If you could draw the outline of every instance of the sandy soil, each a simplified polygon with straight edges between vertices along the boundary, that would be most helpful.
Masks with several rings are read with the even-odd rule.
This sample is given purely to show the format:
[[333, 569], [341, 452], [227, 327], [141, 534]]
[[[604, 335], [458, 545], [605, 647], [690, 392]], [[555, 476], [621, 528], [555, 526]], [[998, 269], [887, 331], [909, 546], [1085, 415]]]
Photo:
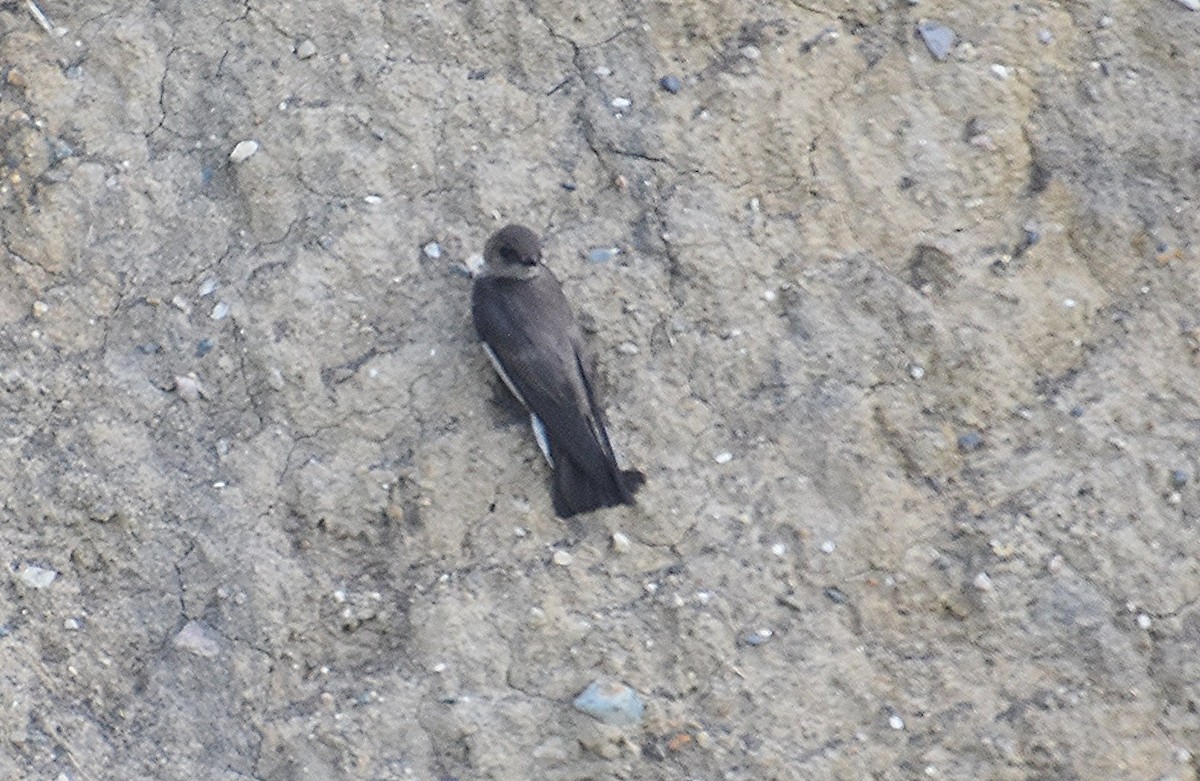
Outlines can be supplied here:
[[[0, 4], [0, 433], [0, 556], [0, 778], [29, 779], [1175, 779], [1200, 775], [1200, 270], [1200, 15], [1179, 2], [609, 2], [437, 0], [431, 3], [42, 1], [51, 34], [14, 0]], [[639, 507], [599, 512], [568, 526], [552, 516], [538, 447], [472, 337], [462, 265], [496, 227], [513, 219], [537, 228], [595, 346], [617, 447], [650, 477]], [[593, 679], [625, 681], [647, 707], [637, 725], [609, 726], [571, 707]], [[936, 60], [916, 31], [922, 21], [954, 31], [946, 60]], [[609, 262], [587, 263], [591, 249], [620, 248]]]

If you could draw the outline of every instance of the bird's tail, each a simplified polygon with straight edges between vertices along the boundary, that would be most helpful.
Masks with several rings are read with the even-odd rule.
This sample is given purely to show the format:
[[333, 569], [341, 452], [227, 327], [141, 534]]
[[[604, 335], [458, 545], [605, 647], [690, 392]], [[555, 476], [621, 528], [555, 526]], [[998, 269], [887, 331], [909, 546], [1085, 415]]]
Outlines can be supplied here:
[[568, 457], [556, 460], [553, 473], [552, 498], [555, 511], [558, 516], [564, 518], [605, 507], [635, 504], [634, 494], [645, 482], [645, 475], [638, 470], [618, 470], [615, 464], [605, 464], [603, 469], [587, 469]]

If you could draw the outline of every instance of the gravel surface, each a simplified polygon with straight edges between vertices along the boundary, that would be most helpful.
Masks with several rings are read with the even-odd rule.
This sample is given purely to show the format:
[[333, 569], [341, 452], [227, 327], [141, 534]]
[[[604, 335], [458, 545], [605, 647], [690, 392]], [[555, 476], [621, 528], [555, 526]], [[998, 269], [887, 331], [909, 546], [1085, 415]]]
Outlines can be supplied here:
[[[1191, 2], [911, 3], [434, 1], [430, 3], [45, 1], [0, 3], [0, 529], [0, 779], [915, 779], [1196, 779], [1200, 765], [1200, 449], [1200, 156], [1200, 17]], [[469, 325], [469, 274], [488, 234], [510, 220], [536, 229], [592, 343], [621, 461], [649, 474], [638, 504], [561, 523], [550, 510], [547, 470], [523, 415], [490, 369]], [[621, 700], [576, 705], [593, 681]]]

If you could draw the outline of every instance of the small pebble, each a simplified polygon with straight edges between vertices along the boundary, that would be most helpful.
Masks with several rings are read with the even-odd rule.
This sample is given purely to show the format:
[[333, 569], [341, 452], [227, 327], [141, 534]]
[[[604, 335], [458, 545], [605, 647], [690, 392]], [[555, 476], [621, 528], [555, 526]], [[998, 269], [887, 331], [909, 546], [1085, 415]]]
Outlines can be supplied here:
[[195, 353], [196, 357], [201, 358], [206, 355], [214, 348], [215, 344], [211, 339], [204, 338], [198, 341], [196, 351]]
[[1056, 554], [1051, 557], [1047, 563], [1047, 570], [1052, 574], [1060, 573], [1066, 563], [1062, 555]]
[[888, 721], [890, 727], [894, 730], [903, 730], [905, 727], [905, 722], [899, 715], [893, 714]]
[[308, 39], [306, 39], [297, 46], [296, 53], [297, 57], [303, 60], [311, 58], [317, 54], [317, 48], [314, 42]]
[[762, 296], [765, 302], [774, 302], [777, 298], [777, 293], [773, 290], [768, 289], [763, 292]]
[[957, 441], [957, 445], [960, 451], [967, 452], [978, 450], [983, 446], [984, 442], [981, 432], [972, 430], [959, 435]]
[[926, 21], [920, 23], [917, 28], [918, 33], [933, 57], [939, 61], [945, 61], [948, 57], [956, 39], [956, 35], [952, 29], [937, 22]]
[[49, 306], [44, 302], [39, 300], [34, 302], [32, 306], [32, 314], [34, 318], [40, 320], [49, 312]]
[[752, 647], [761, 645], [770, 640], [773, 636], [773, 631], [768, 628], [760, 628], [746, 634], [743, 638], [745, 644]]
[[259, 150], [259, 143], [255, 140], [245, 140], [238, 143], [230, 154], [230, 160], [234, 163], [241, 163], [253, 156]]
[[990, 592], [993, 588], [993, 582], [989, 575], [985, 572], [981, 572], [973, 579], [973, 584], [976, 589], [982, 592]]
[[221, 320], [228, 316], [230, 311], [229, 305], [225, 301], [220, 301], [214, 305], [210, 317], [214, 320]]
[[1039, 222], [1032, 219], [1025, 222], [1022, 229], [1024, 234], [1025, 243], [1027, 247], [1036, 245], [1042, 239], [1042, 230]]
[[1173, 486], [1179, 488], [1183, 487], [1188, 483], [1190, 476], [1188, 472], [1182, 469], [1177, 469], [1172, 471], [1171, 476], [1171, 481]]
[[1106, 15], [1100, 18], [1098, 22], [1098, 27], [1101, 29], [1106, 29], [1112, 26], [1115, 20], [1111, 17]]
[[64, 629], [70, 631], [75, 631], [79, 629], [80, 625], [78, 620], [74, 618], [68, 618], [64, 620]]
[[626, 355], [635, 355], [639, 353], [639, 348], [634, 342], [623, 342], [618, 347], [618, 351]]
[[1137, 615], [1136, 620], [1137, 624], [1141, 629], [1146, 630], [1150, 629], [1152, 622], [1151, 617], [1145, 613], [1141, 613]]
[[826, 540], [821, 544], [820, 548], [822, 552], [828, 554], [832, 554], [836, 549], [836, 545], [834, 541], [830, 540]]
[[613, 551], [618, 554], [622, 554], [630, 551], [632, 546], [630, 538], [622, 532], [613, 532], [611, 540]]
[[50, 569], [46, 569], [35, 565], [27, 565], [20, 575], [20, 580], [27, 586], [34, 589], [42, 589], [51, 585], [58, 575], [56, 571]]
[[600, 77], [606, 77], [612, 74], [612, 70], [606, 66], [597, 66], [593, 71], [594, 74]]
[[589, 263], [603, 263], [611, 260], [621, 253], [619, 247], [609, 247], [607, 248], [595, 248], [589, 251], [587, 255], [587, 259]]
[[918, 364], [914, 364], [910, 366], [909, 371], [911, 377], [918, 380], [923, 378], [925, 374], [925, 370], [924, 367]]
[[552, 556], [552, 560], [555, 565], [566, 567], [571, 565], [573, 561], [573, 557], [572, 554], [564, 550], [556, 550]]
[[753, 45], [748, 45], [741, 48], [740, 52], [744, 58], [751, 60], [758, 60], [761, 56], [761, 50], [757, 47]]
[[714, 457], [714, 461], [718, 464], [722, 465], [730, 462], [733, 458], [733, 454], [727, 451], [718, 454]]
[[823, 590], [823, 594], [829, 599], [836, 604], [845, 604], [849, 602], [849, 597], [842, 591], [836, 587], [828, 587]]
[[481, 273], [485, 265], [484, 257], [479, 253], [474, 253], [463, 262], [463, 266], [469, 276], [474, 277]]
[[611, 104], [612, 107], [619, 110], [629, 108], [631, 105], [631, 100], [623, 97], [620, 97], [612, 99]]
[[185, 376], [176, 376], [174, 379], [175, 384], [174, 391], [186, 402], [193, 402], [197, 401], [204, 396], [204, 391], [200, 383], [194, 374], [190, 374]]
[[659, 83], [662, 88], [663, 89], [672, 94], [678, 94], [682, 88], [682, 83], [675, 75], [667, 75], [661, 78]]
[[1177, 0], [1180, 4], [1192, 11], [1200, 11], [1200, 0]]
[[432, 241], [422, 247], [423, 252], [429, 259], [437, 259], [441, 257], [441, 248], [438, 242]]
[[782, 557], [786, 555], [787, 551], [787, 546], [782, 543], [775, 543], [771, 549], [772, 553], [777, 557]]
[[1070, 298], [1065, 298], [1062, 302], [1063, 306], [1068, 309], [1075, 308], [1078, 304], [1077, 300]]
[[1076, 405], [1070, 409], [1069, 413], [1072, 418], [1081, 418], [1084, 414], [1084, 409], [1080, 406]]
[[561, 185], [562, 189], [568, 192], [574, 192], [577, 188], [577, 184], [573, 182], [563, 182], [559, 184]]
[[198, 291], [199, 297], [205, 297], [211, 295], [218, 288], [218, 279], [210, 277], [202, 283]]
[[173, 640], [175, 647], [188, 651], [202, 657], [211, 658], [219, 654], [220, 648], [216, 640], [212, 638], [204, 626], [199, 621], [189, 621], [177, 634]]
[[1012, 69], [999, 63], [991, 65], [990, 69], [991, 73], [997, 78], [1003, 80], [1007, 79], [1011, 74]]
[[573, 700], [573, 708], [607, 724], [618, 726], [634, 725], [641, 721], [644, 711], [644, 705], [634, 690], [623, 683], [597, 680], [592, 683]]
[[1053, 40], [1053, 35], [1051, 31], [1047, 29], [1043, 29], [1038, 32], [1037, 36], [1040, 43], [1045, 44], [1050, 44]]
[[376, 205], [382, 202], [383, 198], [376, 194], [372, 194], [366, 196], [363, 198], [364, 202], [370, 205]]

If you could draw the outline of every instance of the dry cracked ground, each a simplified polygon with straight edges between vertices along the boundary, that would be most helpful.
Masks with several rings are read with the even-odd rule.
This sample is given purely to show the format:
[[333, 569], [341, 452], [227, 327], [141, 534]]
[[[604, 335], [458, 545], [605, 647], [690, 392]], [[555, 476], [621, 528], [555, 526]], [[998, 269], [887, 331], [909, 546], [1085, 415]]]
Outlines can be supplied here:
[[[1200, 771], [1200, 271], [1200, 15], [1181, 2], [671, 2], [448, 0], [419, 3], [42, 0], [48, 32], [21, 1], [0, 2], [0, 432], [0, 557], [0, 777], [16, 779], [1196, 779]], [[621, 457], [650, 475], [639, 506], [596, 513], [568, 526], [552, 516], [535, 440], [474, 342], [462, 266], [496, 227], [516, 219], [537, 228], [590, 336]], [[638, 725], [612, 727], [572, 708], [573, 697], [595, 678], [627, 682], [647, 705]], [[608, 262], [587, 262], [596, 248], [620, 249]]]

